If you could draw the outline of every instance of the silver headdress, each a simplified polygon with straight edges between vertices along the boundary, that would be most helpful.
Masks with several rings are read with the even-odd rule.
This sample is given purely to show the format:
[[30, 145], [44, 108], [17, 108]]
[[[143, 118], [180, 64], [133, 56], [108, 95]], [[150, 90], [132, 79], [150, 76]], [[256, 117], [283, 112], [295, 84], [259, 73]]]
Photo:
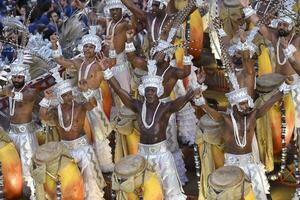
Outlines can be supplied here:
[[63, 103], [62, 95], [68, 92], [73, 91], [73, 84], [71, 79], [66, 79], [68, 80], [62, 80], [58, 82], [55, 86], [55, 87], [54, 91], [57, 96], [57, 99], [58, 97], [60, 103]]
[[24, 63], [24, 54], [22, 50], [19, 50], [17, 55], [17, 59], [10, 65], [11, 73], [10, 71], [10, 76], [13, 76], [20, 75], [25, 77], [25, 81], [26, 83], [30, 81], [31, 79], [30, 73], [29, 70], [29, 65]]
[[164, 5], [166, 8], [170, 0], [152, 0], [148, 0], [147, 5], [147, 9], [148, 11], [151, 10], [151, 9], [153, 2], [154, 1], [161, 3], [159, 5], [159, 9], [162, 9]]
[[169, 42], [168, 42], [164, 40], [159, 40], [157, 45], [153, 47], [152, 48], [150, 52], [151, 56], [153, 57], [156, 53], [161, 52], [162, 52], [166, 55], [165, 58], [166, 59], [168, 58], [170, 61], [173, 57], [177, 47]]
[[295, 1], [293, 0], [287, 0], [282, 3], [281, 8], [278, 13], [278, 19], [276, 19], [272, 20], [271, 25], [271, 27], [276, 28], [277, 28], [279, 22], [285, 22], [289, 24], [288, 30], [291, 31], [292, 29], [296, 24], [297, 19], [297, 15], [293, 10], [294, 4], [295, 6]]
[[157, 68], [156, 64], [156, 60], [148, 60], [148, 65], [147, 63], [148, 71], [148, 75], [142, 77], [142, 84], [139, 85], [139, 91], [140, 95], [145, 96], [145, 89], [148, 87], [153, 87], [157, 88], [157, 96], [159, 97], [163, 95], [164, 91], [163, 83], [163, 79], [161, 76], [157, 76], [156, 74]]
[[79, 49], [82, 51], [83, 46], [87, 44], [91, 44], [95, 46], [95, 52], [100, 52], [101, 50], [101, 41], [100, 37], [96, 35], [96, 29], [92, 27], [91, 28], [89, 31], [89, 34], [87, 34], [82, 37], [82, 41]]
[[110, 14], [110, 9], [119, 8], [123, 9], [122, 10], [122, 15], [125, 16], [123, 15], [127, 14], [131, 15], [131, 13], [123, 3], [119, 0], [106, 0], [106, 7], [105, 5], [104, 10], [105, 16], [110, 17], [111, 17]]

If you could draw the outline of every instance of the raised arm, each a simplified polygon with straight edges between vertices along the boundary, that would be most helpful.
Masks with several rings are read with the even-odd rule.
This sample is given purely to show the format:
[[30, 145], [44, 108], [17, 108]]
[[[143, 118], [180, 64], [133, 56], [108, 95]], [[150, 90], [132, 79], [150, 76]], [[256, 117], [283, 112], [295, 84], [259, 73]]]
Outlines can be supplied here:
[[280, 42], [283, 48], [283, 51], [284, 55], [288, 60], [292, 67], [299, 76], [300, 74], [300, 52], [298, 51], [300, 44], [300, 39], [298, 38], [292, 43], [294, 44], [289, 44], [289, 41], [284, 37], [283, 36], [280, 40]]
[[253, 99], [254, 95], [254, 92], [255, 78], [255, 72], [254, 65], [250, 57], [250, 51], [248, 50], [244, 50], [246, 51], [242, 51], [242, 61], [244, 68], [244, 69], [243, 73], [246, 80], [246, 85], [248, 89], [248, 93]]
[[135, 48], [133, 42], [134, 34], [135, 34], [133, 29], [131, 29], [127, 31], [126, 32], [127, 41], [125, 45], [125, 49], [127, 56], [128, 61], [131, 63], [133, 68], [138, 68], [143, 70], [148, 71], [147, 64], [146, 60], [144, 58], [140, 57], [136, 54]]
[[190, 89], [186, 94], [186, 95], [180, 97], [173, 101], [169, 102], [169, 109], [168, 109], [170, 113], [174, 113], [179, 111], [183, 108], [185, 104], [189, 102], [194, 96], [196, 92], [194, 90]]
[[137, 6], [130, 0], [121, 0], [124, 5], [132, 12], [132, 14], [136, 16], [141, 22], [146, 24], [147, 22], [146, 12], [145, 12]]
[[88, 85], [86, 80], [80, 80], [78, 83], [78, 88], [82, 93], [84, 97], [86, 100], [86, 102], [84, 104], [85, 109], [88, 111], [89, 111], [96, 107], [97, 106], [97, 102], [94, 96], [94, 91], [88, 88]]
[[177, 66], [176, 71], [176, 75], [178, 79], [183, 79], [189, 76], [191, 72], [191, 67], [193, 64], [192, 62], [193, 56], [189, 55], [187, 55], [187, 50], [185, 50], [185, 54], [183, 58], [183, 66], [184, 64], [183, 68], [178, 68]]
[[52, 56], [55, 60], [56, 63], [64, 67], [68, 68], [72, 68], [77, 66], [77, 60], [73, 60], [64, 58], [62, 55], [61, 49], [59, 49], [58, 44], [58, 36], [54, 34], [50, 36], [51, 45], [52, 51]]
[[44, 97], [39, 104], [40, 105], [39, 116], [40, 120], [43, 121], [50, 121], [55, 120], [55, 116], [54, 111], [53, 109], [50, 109], [51, 103], [51, 99], [53, 99], [54, 95], [53, 91], [49, 89], [47, 90], [45, 90], [44, 93], [45, 94]]
[[138, 111], [137, 107], [139, 102], [131, 97], [127, 92], [126, 90], [122, 89], [122, 88], [117, 80], [114, 78], [113, 73], [108, 67], [109, 63], [108, 65], [107, 59], [103, 57], [103, 54], [100, 59], [100, 67], [103, 71], [105, 81], [106, 79], [110, 85], [116, 93], [120, 98], [123, 103], [134, 112], [138, 112]]
[[[260, 118], [261, 117], [278, 101], [282, 98], [284, 94], [288, 94], [293, 88], [293, 85], [288, 85], [291, 83], [292, 83], [293, 79], [287, 78], [286, 82], [282, 83], [280, 87], [279, 85], [279, 88], [274, 90], [271, 92], [257, 99], [255, 103], [257, 107], [256, 110], [256, 118]], [[287, 81], [289, 84], [286, 84]]]
[[[255, 14], [255, 10], [251, 7], [249, 0], [240, 0], [240, 2], [243, 7], [244, 14], [246, 19], [247, 19], [255, 25], [258, 23], [259, 19], [258, 15]], [[259, 30], [262, 35], [267, 39], [271, 41], [272, 41], [273, 37], [273, 33], [266, 25], [262, 24], [259, 25]]]

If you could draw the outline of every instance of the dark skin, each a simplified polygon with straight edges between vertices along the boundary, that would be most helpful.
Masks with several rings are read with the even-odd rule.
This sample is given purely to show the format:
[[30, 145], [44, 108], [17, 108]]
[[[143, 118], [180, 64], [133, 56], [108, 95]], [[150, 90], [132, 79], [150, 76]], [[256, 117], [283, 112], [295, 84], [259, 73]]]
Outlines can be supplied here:
[[[141, 135], [140, 142], [144, 144], [154, 144], [166, 140], [166, 131], [168, 124], [169, 119], [171, 114], [177, 112], [182, 109], [185, 104], [191, 100], [194, 95], [200, 92], [199, 90], [195, 91], [189, 90], [186, 95], [176, 99], [175, 101], [171, 101], [167, 103], [162, 103], [158, 109], [155, 117], [153, 126], [148, 129], [143, 125], [142, 119], [141, 115], [143, 102], [132, 98], [125, 90], [123, 90], [117, 80], [113, 77], [108, 80], [109, 84], [120, 98], [124, 104], [134, 112], [139, 114], [137, 116], [137, 121], [139, 126]], [[152, 87], [147, 87], [145, 90], [146, 112], [146, 123], [151, 124], [155, 111], [159, 103], [159, 99], [157, 95], [157, 89]], [[102, 65], [103, 66], [102, 70], [106, 70], [108, 66]]]
[[[159, 9], [159, 2], [158, 2], [154, 0], [150, 12], [146, 12], [139, 7], [139, 6], [135, 5], [133, 1], [129, 0], [121, 0], [122, 2], [133, 14], [141, 22], [148, 33], [148, 37], [150, 42], [150, 47], [152, 47], [154, 42], [151, 37], [152, 33], [151, 28], [153, 20], [156, 18], [156, 22], [154, 26], [154, 30], [156, 30], [154, 33], [154, 39], [156, 40], [159, 38], [163, 40], [167, 40], [169, 32], [173, 24], [175, 16], [178, 15], [183, 15], [184, 11], [184, 9], [183, 9], [176, 14], [168, 14], [164, 23], [163, 26], [161, 34], [159, 36], [159, 30], [161, 26], [166, 13], [167, 13], [166, 6], [165, 7], [164, 5], [162, 9]], [[191, 14], [196, 9], [195, 5], [190, 11], [189, 9], [189, 14]]]
[[[77, 139], [77, 138], [81, 137], [84, 132], [84, 124], [86, 113], [94, 108], [97, 104], [95, 98], [91, 98], [88, 102], [84, 103], [77, 103], [74, 100], [74, 112], [73, 123], [70, 131], [66, 131], [61, 127], [59, 123], [58, 112], [56, 108], [49, 110], [41, 106], [39, 114], [41, 120], [47, 121], [51, 120], [55, 121], [57, 127], [59, 131], [60, 137], [63, 140], [68, 140], [68, 141]], [[63, 101], [62, 107], [63, 119], [64, 124], [66, 127], [70, 125], [72, 116], [72, 105], [73, 97], [71, 91], [62, 95]], [[82, 79], [78, 84], [79, 89], [83, 91], [88, 91], [87, 81]], [[45, 90], [45, 99], [53, 99], [54, 93], [50, 90]], [[92, 143], [93, 139], [92, 140], [92, 135], [87, 135], [89, 143]]]
[[[32, 121], [32, 113], [34, 105], [40, 91], [39, 90], [35, 88], [25, 87], [22, 91], [23, 97], [23, 101], [21, 102], [16, 102], [15, 105], [15, 113], [14, 115], [10, 117], [10, 122], [15, 124], [19, 124], [28, 123]], [[25, 82], [25, 77], [23, 76], [18, 75], [12, 77], [12, 81], [14, 85], [19, 85], [18, 90], [16, 87], [14, 92], [18, 92], [24, 86]], [[13, 85], [9, 85], [2, 90], [2, 92], [0, 89], [0, 97], [13, 97], [15, 93], [11, 91], [14, 87]]]
[[[163, 85], [164, 87], [164, 93], [161, 98], [169, 97], [178, 79], [183, 79], [187, 77], [188, 77], [191, 72], [191, 65], [186, 65], [182, 68], [174, 67], [170, 67], [166, 72], [164, 75]], [[134, 52], [127, 53], [128, 62], [130, 62], [134, 68], [138, 68], [142, 69], [146, 71], [148, 70], [147, 66], [147, 62], [144, 58], [140, 57]], [[157, 75], [162, 76], [165, 71], [169, 66], [169, 62], [166, 62], [164, 59], [165, 54], [163, 53], [157, 53], [154, 57], [154, 58], [157, 62]], [[134, 34], [134, 30], [130, 30], [128, 31], [127, 32], [127, 41], [128, 43], [133, 41]], [[187, 54], [186, 50], [184, 54]]]
[[[247, 137], [247, 145], [243, 148], [239, 147], [236, 143], [234, 136], [234, 131], [233, 124], [231, 118], [229, 114], [223, 114], [210, 107], [206, 104], [202, 105], [201, 108], [214, 120], [222, 123], [223, 132], [222, 137], [224, 139], [225, 147], [224, 151], [227, 153], [238, 154], [246, 154], [252, 152], [252, 141], [256, 124], [256, 120], [261, 117], [278, 101], [283, 97], [283, 92], [278, 91], [273, 93], [275, 94], [270, 98], [263, 104], [261, 106], [250, 109], [247, 101], [239, 103], [240, 112], [235, 105], [233, 108], [233, 115], [236, 120], [238, 128], [240, 135], [240, 140], [242, 141], [244, 130], [244, 120], [246, 116], [247, 127], [246, 125]], [[200, 79], [198, 76], [198, 80]]]
[[[79, 58], [71, 59], [67, 59], [62, 56], [58, 58], [55, 59], [56, 63], [63, 66], [67, 68], [75, 68], [78, 72], [82, 64], [83, 64], [82, 69], [82, 74], [81, 72], [82, 77], [78, 77], [78, 80], [84, 79], [84, 73], [88, 65], [94, 61], [96, 58], [96, 61], [92, 66], [88, 74], [87, 81], [86, 79], [89, 88], [93, 90], [98, 89], [103, 79], [103, 75], [101, 70], [99, 70], [99, 63], [100, 61], [98, 56], [95, 51], [95, 46], [91, 44], [87, 44], [83, 46], [84, 58], [85, 59]], [[52, 45], [52, 49], [54, 50], [58, 49], [56, 44], [58, 40], [58, 39], [57, 35], [52, 35], [50, 38]], [[113, 65], [115, 61], [111, 60], [110, 59], [110, 64]]]
[[[260, 33], [267, 39], [272, 42], [272, 44], [276, 51], [276, 49], [277, 43], [280, 37], [279, 34], [281, 32], [286, 32], [287, 36], [281, 37], [281, 39], [279, 47], [279, 56], [281, 61], [283, 61], [285, 57], [283, 53], [283, 49], [286, 43], [291, 40], [290, 44], [292, 44], [296, 47], [297, 51], [300, 47], [300, 39], [299, 35], [295, 35], [292, 39], [293, 31], [293, 30], [289, 31], [288, 28], [289, 24], [286, 22], [282, 21], [278, 23], [277, 31], [273, 31], [273, 30], [264, 25], [260, 25]], [[277, 58], [276, 61], [276, 65], [275, 72], [284, 75], [289, 76], [293, 74], [295, 74], [295, 70], [299, 75], [300, 69], [300, 58], [298, 57], [294, 57], [293, 61], [294, 61], [292, 65], [290, 58], [284, 65], [280, 65], [277, 61]], [[259, 16], [255, 15], [252, 15], [249, 19], [253, 24], [257, 24], [258, 20], [259, 20]], [[249, 0], [240, 0], [241, 4], [243, 7], [247, 7], [249, 4]]]

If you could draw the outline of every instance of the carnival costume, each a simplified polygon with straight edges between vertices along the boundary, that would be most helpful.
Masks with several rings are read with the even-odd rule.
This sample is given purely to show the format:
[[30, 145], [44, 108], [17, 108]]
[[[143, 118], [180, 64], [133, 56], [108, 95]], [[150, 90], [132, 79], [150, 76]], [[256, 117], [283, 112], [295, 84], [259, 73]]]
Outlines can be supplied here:
[[[174, 158], [170, 152], [169, 145], [167, 141], [163, 141], [155, 144], [139, 144], [139, 154], [144, 156], [151, 165], [153, 165], [156, 170], [160, 175], [162, 182], [164, 190], [165, 198], [168, 199], [184, 199], [187, 197], [183, 193], [180, 180], [177, 172], [175, 163]], [[150, 64], [148, 61], [148, 74], [142, 78], [142, 83], [139, 88], [140, 95], [145, 96], [145, 89], [148, 87], [153, 87], [157, 88], [157, 96], [159, 97], [164, 94], [164, 89], [162, 84], [163, 78], [156, 75], [156, 65], [150, 61]], [[142, 118], [146, 117], [145, 116], [146, 108], [145, 103], [143, 105]], [[144, 126], [150, 128], [147, 124], [143, 121]], [[173, 122], [176, 123], [176, 121]]]
[[[35, 199], [35, 194], [34, 181], [31, 175], [32, 162], [32, 158], [35, 151], [38, 145], [37, 139], [35, 135], [36, 127], [35, 123], [32, 120], [32, 122], [20, 124], [15, 124], [11, 123], [10, 125], [9, 136], [17, 148], [21, 157], [22, 165], [23, 176], [27, 186], [31, 189], [31, 193], [30, 199]], [[11, 76], [15, 76], [19, 75], [25, 77], [25, 83], [29, 82], [31, 78], [29, 71], [29, 66], [23, 63], [23, 53], [19, 51], [18, 57], [11, 65]], [[9, 97], [9, 104], [10, 116], [15, 116], [15, 106], [16, 102], [23, 102], [23, 95], [22, 91], [26, 86], [26, 84], [17, 92], [12, 91], [15, 93], [14, 97]]]
[[[76, 139], [68, 141], [62, 139], [61, 141], [70, 152], [71, 156], [75, 159], [81, 169], [81, 172], [83, 177], [85, 188], [85, 200], [103, 199], [104, 194], [103, 189], [105, 186], [105, 182], [101, 171], [99, 167], [99, 162], [93, 149], [91, 145], [89, 145], [87, 141], [86, 136], [83, 136]], [[58, 96], [59, 102], [63, 103], [62, 95], [73, 90], [73, 88], [71, 80], [64, 80], [66, 81], [59, 82], [56, 86], [55, 91]], [[71, 118], [71, 122], [69, 127], [65, 127], [63, 123], [63, 119], [61, 107], [61, 104], [57, 107], [58, 111], [59, 122], [60, 126], [66, 130], [64, 131], [70, 131], [72, 125], [73, 119], [73, 115]]]

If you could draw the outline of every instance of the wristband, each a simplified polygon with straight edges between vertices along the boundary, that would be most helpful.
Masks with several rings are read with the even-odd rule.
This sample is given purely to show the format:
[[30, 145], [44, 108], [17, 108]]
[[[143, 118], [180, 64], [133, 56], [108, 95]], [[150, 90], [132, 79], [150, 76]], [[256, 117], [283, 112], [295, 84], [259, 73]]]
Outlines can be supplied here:
[[107, 68], [104, 72], [103, 70], [104, 78], [106, 80], [108, 80], [112, 78], [113, 77], [113, 73], [111, 69], [110, 71], [109, 67], [108, 70]]
[[49, 108], [51, 104], [51, 100], [44, 98], [40, 101], [39, 105], [44, 108]]
[[134, 42], [127, 43], [126, 41], [125, 46], [125, 52], [128, 53], [136, 51], [136, 49], [133, 43]]

